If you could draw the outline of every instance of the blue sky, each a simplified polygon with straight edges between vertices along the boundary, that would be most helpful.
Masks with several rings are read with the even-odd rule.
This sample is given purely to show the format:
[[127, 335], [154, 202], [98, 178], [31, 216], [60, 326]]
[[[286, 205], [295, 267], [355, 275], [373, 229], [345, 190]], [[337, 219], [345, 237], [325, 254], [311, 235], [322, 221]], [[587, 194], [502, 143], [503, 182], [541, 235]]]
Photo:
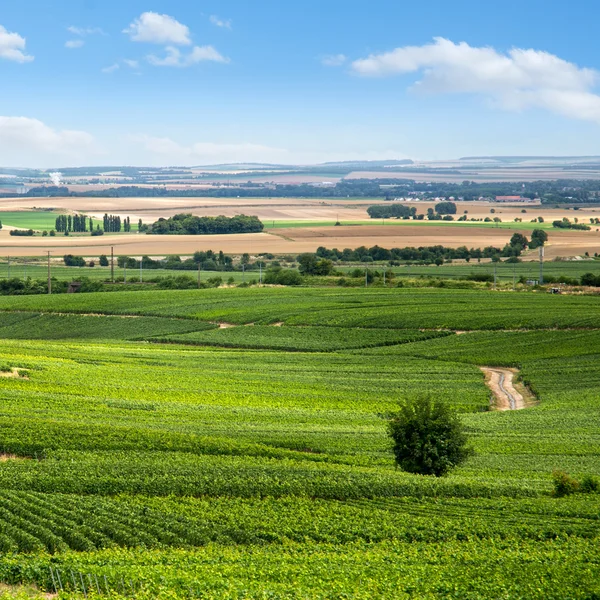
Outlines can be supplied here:
[[87, 164], [184, 165], [252, 161], [303, 163], [338, 160], [395, 158], [440, 159], [489, 154], [600, 154], [600, 96], [600, 40], [596, 26], [600, 10], [593, 1], [513, 0], [490, 4], [472, 0], [407, 2], [398, 1], [306, 0], [298, 4], [278, 1], [125, 0], [5, 0], [0, 7], [0, 165], [55, 167]]

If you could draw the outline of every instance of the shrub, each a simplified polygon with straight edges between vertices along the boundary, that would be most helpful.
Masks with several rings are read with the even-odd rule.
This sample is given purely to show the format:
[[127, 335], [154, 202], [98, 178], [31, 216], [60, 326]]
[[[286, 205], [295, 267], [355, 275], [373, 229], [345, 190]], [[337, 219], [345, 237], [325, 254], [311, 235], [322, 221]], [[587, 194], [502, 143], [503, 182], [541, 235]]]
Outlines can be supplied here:
[[396, 462], [403, 470], [411, 473], [440, 476], [444, 475], [452, 468], [462, 463], [473, 454], [473, 450], [467, 446], [467, 438], [462, 424], [457, 415], [445, 403], [434, 400], [427, 396], [420, 396], [401, 404], [399, 411], [393, 415], [389, 425], [389, 433], [394, 443], [393, 450]]
[[264, 281], [267, 284], [271, 284], [293, 286], [301, 285], [303, 282], [303, 278], [297, 270], [293, 269], [289, 269], [275, 268], [277, 269], [270, 270], [265, 274]]
[[587, 475], [582, 478], [581, 482], [580, 487], [581, 492], [586, 493], [597, 493], [600, 489], [600, 483], [597, 478], [590, 475]]
[[580, 488], [580, 483], [565, 472], [560, 470], [555, 470], [552, 474], [554, 489], [553, 495], [556, 497], [562, 497], [576, 493]]

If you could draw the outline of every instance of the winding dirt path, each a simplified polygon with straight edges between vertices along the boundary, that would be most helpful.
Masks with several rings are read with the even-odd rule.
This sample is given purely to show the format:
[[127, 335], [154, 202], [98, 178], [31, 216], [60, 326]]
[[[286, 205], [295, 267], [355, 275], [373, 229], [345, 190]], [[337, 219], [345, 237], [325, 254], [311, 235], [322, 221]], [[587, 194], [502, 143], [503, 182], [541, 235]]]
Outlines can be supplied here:
[[514, 378], [518, 371], [504, 368], [480, 367], [486, 378], [486, 384], [495, 396], [495, 409], [500, 411], [519, 410], [527, 408], [528, 404], [524, 395], [525, 389], [523, 393], [515, 388]]

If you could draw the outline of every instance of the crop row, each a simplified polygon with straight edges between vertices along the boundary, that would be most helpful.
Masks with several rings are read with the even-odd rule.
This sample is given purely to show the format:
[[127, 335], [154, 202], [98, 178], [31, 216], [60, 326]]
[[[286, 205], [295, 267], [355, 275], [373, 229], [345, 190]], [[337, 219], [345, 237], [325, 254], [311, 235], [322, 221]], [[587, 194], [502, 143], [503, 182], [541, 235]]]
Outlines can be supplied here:
[[208, 346], [288, 350], [295, 351], [330, 351], [402, 344], [452, 335], [448, 332], [407, 330], [324, 327], [292, 327], [254, 326], [252, 327], [233, 327], [209, 331], [197, 331], [189, 333], [161, 336], [157, 334], [155, 338], [163, 341]]
[[597, 300], [591, 296], [556, 296], [527, 293], [497, 293], [473, 290], [413, 289], [368, 290], [358, 289], [297, 289], [252, 288], [205, 290], [99, 293], [56, 296], [0, 297], [0, 311], [27, 311], [124, 314], [197, 318], [204, 321], [267, 324], [283, 321], [287, 324], [416, 329], [427, 328], [442, 328], [466, 330], [478, 329], [559, 328], [576, 327], [599, 328], [600, 322], [596, 308]]
[[72, 339], [113, 339], [117, 340], [140, 339], [156, 336], [189, 332], [216, 328], [213, 324], [190, 320], [155, 317], [147, 317], [127, 318], [115, 316], [65, 314], [41, 314], [32, 312], [14, 313], [0, 312], [0, 339], [36, 339], [49, 340]]
[[542, 498], [534, 499], [491, 500], [479, 498], [475, 501], [455, 498], [445, 500], [379, 499], [344, 502], [302, 498], [260, 499], [223, 498], [177, 500], [173, 498], [127, 497], [108, 499], [100, 497], [9, 491], [1, 491], [0, 496], [0, 552], [39, 552], [60, 553], [68, 550], [87, 551], [110, 547], [189, 548], [215, 543], [252, 545], [297, 542], [340, 543], [397, 541], [430, 543], [435, 542], [502, 538], [547, 540], [562, 537], [597, 538], [600, 534], [598, 514], [578, 498], [566, 503], [557, 510], [556, 501]]
[[61, 572], [65, 589], [76, 590], [83, 596], [82, 585], [87, 585], [88, 593], [95, 589], [96, 581], [104, 583], [111, 591], [111, 597], [162, 598], [331, 598], [350, 597], [358, 599], [383, 598], [506, 598], [552, 600], [593, 598], [600, 594], [599, 563], [596, 539], [579, 539], [545, 541], [481, 540], [434, 543], [385, 542], [373, 544], [319, 544], [311, 543], [245, 548], [212, 545], [196, 550], [163, 550], [147, 551], [112, 549], [91, 553], [70, 553], [51, 559], [46, 556], [18, 557], [5, 556], [0, 559], [0, 578], [11, 581], [32, 581], [53, 592], [50, 567]]

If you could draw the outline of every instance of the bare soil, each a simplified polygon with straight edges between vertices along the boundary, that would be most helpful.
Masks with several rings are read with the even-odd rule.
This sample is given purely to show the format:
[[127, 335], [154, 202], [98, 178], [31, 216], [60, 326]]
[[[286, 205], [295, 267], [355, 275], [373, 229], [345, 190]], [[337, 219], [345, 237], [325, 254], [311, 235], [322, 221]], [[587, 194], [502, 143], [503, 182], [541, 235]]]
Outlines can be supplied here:
[[495, 399], [494, 408], [499, 411], [520, 410], [528, 407], [534, 404], [534, 399], [530, 392], [521, 384], [515, 383], [515, 377], [518, 373], [518, 370], [514, 369], [481, 366], [480, 369], [485, 375], [486, 384], [490, 389], [494, 395]]
[[27, 379], [29, 378], [25, 376], [23, 376], [19, 373], [20, 369], [14, 368], [13, 367], [12, 371], [0, 371], [0, 377], [5, 378]]

